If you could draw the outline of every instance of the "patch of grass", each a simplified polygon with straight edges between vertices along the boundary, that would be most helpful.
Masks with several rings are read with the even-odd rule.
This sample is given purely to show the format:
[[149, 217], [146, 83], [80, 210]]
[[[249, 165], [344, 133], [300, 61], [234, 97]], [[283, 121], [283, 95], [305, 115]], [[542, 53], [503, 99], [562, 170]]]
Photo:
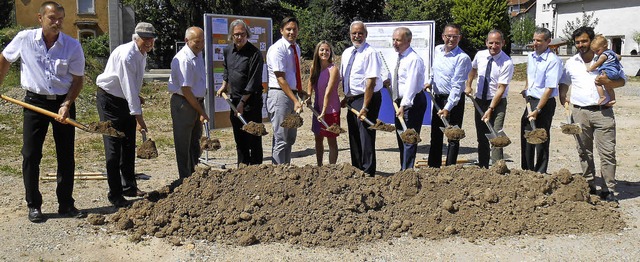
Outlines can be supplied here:
[[20, 168], [18, 168], [8, 165], [0, 165], [0, 174], [14, 176], [21, 176], [22, 173]]
[[4, 80], [3, 81], [2, 87], [0, 87], [0, 93], [5, 93], [9, 88], [18, 87], [20, 86], [20, 72], [19, 63], [15, 62], [17, 63], [12, 63], [8, 72]]

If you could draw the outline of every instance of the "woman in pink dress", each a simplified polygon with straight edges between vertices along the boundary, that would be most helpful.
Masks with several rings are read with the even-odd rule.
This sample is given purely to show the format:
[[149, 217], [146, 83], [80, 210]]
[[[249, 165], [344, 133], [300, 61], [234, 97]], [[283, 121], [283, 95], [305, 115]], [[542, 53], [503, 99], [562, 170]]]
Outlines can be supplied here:
[[323, 40], [317, 44], [314, 52], [313, 61], [310, 71], [310, 79], [307, 91], [311, 96], [315, 91], [314, 102], [314, 108], [319, 114], [319, 119], [312, 119], [312, 130], [315, 136], [316, 157], [318, 166], [322, 166], [323, 162], [324, 144], [324, 139], [326, 136], [329, 146], [329, 163], [334, 165], [337, 161], [338, 153], [337, 139], [336, 141], [337, 134], [325, 130], [323, 125], [317, 120], [324, 119], [329, 126], [335, 124], [340, 125], [340, 102], [338, 94], [339, 70], [333, 63], [333, 48], [328, 42]]

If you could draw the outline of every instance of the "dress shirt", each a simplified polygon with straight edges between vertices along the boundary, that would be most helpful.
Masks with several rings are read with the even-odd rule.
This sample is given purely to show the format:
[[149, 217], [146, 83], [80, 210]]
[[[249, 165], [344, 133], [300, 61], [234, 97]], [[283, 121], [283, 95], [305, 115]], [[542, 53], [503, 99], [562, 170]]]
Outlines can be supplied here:
[[[349, 82], [350, 86], [345, 96], [350, 97], [364, 94], [366, 87], [366, 80], [370, 78], [376, 78], [375, 83], [374, 92], [378, 92], [383, 88], [381, 74], [382, 63], [375, 49], [365, 42], [357, 50], [355, 58], [352, 65]], [[343, 52], [341, 60], [341, 77], [344, 77], [347, 64], [351, 56], [353, 50], [356, 46], [351, 46]], [[346, 87], [343, 88], [347, 91]]]
[[416, 94], [422, 92], [424, 83], [424, 74], [425, 68], [424, 63], [420, 56], [409, 46], [401, 55], [398, 73], [398, 88], [399, 98], [401, 98], [400, 106], [409, 107], [413, 106], [413, 100]]
[[[562, 76], [560, 83], [572, 86], [571, 87], [571, 103], [575, 105], [583, 107], [586, 106], [599, 105], [598, 101], [600, 97], [595, 84], [595, 78], [599, 75], [598, 71], [589, 72], [585, 69], [587, 68], [579, 53], [566, 60]], [[605, 104], [610, 100], [609, 94], [605, 92], [606, 98]]]
[[550, 97], [554, 97], [558, 96], [558, 85], [560, 78], [562, 75], [562, 62], [557, 55], [548, 48], [543, 53], [539, 55], [535, 52], [533, 52], [528, 55], [527, 71], [527, 78], [528, 82], [527, 91], [527, 95], [535, 98], [540, 99], [546, 88], [550, 88], [553, 90]]
[[447, 102], [444, 107], [445, 110], [451, 111], [453, 107], [457, 105], [463, 91], [464, 91], [463, 87], [468, 77], [468, 74], [471, 69], [471, 60], [469, 57], [459, 46], [448, 52], [445, 52], [445, 45], [438, 45], [434, 50], [434, 59], [430, 77], [430, 81], [434, 94], [449, 95]]
[[179, 94], [184, 96], [181, 87], [190, 87], [194, 96], [198, 98], [203, 98], [206, 93], [206, 77], [204, 61], [202, 56], [202, 52], [196, 56], [188, 45], [186, 45], [173, 57], [171, 64], [171, 73], [168, 85], [169, 92]]
[[261, 52], [252, 43], [247, 43], [239, 50], [233, 45], [229, 45], [224, 51], [224, 57], [223, 66], [224, 68], [223, 79], [230, 87], [230, 93], [232, 98], [238, 98], [244, 95], [262, 92], [262, 80], [263, 66], [264, 64]]
[[[274, 72], [285, 72], [285, 78], [292, 91], [296, 91], [296, 67], [294, 57], [294, 52], [291, 47], [291, 43], [289, 42], [284, 37], [274, 43], [268, 50], [267, 53], [268, 85], [271, 88], [281, 88]], [[295, 43], [295, 48], [297, 49], [297, 53], [300, 54], [300, 47]]]
[[147, 55], [141, 53], [134, 40], [130, 42], [120, 45], [112, 52], [109, 58], [104, 72], [97, 77], [96, 84], [107, 93], [117, 97], [126, 99], [128, 104], [131, 115], [142, 115], [142, 110], [139, 95], [143, 82], [143, 77], [145, 70]]
[[[509, 84], [512, 78], [514, 70], [514, 66], [511, 58], [502, 51], [493, 57], [492, 68], [490, 73], [489, 84], [487, 95], [488, 100], [493, 98], [497, 91], [499, 84], [505, 84], [506, 88], [501, 98], [506, 98], [509, 90]], [[481, 95], [485, 87], [484, 82], [487, 64], [491, 56], [488, 50], [482, 50], [477, 53], [472, 63], [472, 67], [478, 70], [478, 86], [476, 94], [476, 98], [482, 99]]]
[[72, 82], [73, 76], [84, 76], [85, 59], [82, 48], [78, 41], [61, 32], [53, 46], [48, 51], [44, 41], [41, 28], [36, 29], [25, 30], [18, 33], [2, 52], [7, 61], [14, 62], [21, 57], [21, 84], [23, 88], [34, 93], [45, 95], [62, 95], [67, 94]]

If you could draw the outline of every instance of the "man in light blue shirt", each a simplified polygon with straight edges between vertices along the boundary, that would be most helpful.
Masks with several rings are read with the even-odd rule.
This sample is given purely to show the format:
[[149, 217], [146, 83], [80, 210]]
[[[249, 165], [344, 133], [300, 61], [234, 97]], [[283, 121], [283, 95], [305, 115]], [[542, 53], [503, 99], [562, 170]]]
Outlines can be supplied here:
[[[456, 125], [461, 127], [464, 114], [464, 99], [461, 99], [464, 84], [471, 69], [471, 61], [469, 57], [458, 45], [462, 37], [460, 26], [456, 24], [447, 24], [444, 29], [442, 37], [444, 44], [436, 47], [434, 51], [434, 59], [431, 74], [431, 81], [425, 85], [425, 89], [433, 89], [434, 98], [436, 103], [443, 109], [436, 111], [435, 106], [432, 112], [431, 123], [431, 144], [428, 159], [428, 166], [439, 168], [442, 164], [443, 133], [439, 128], [445, 126], [440, 117], [442, 115], [449, 120], [450, 125]], [[445, 165], [456, 165], [460, 145], [458, 140], [449, 140], [447, 157]]]
[[[533, 45], [535, 52], [530, 53], [528, 57], [527, 70], [527, 81], [525, 87], [522, 93], [526, 100], [531, 106], [531, 113], [528, 112], [526, 105], [521, 121], [521, 168], [524, 170], [530, 170], [545, 174], [548, 166], [549, 152], [550, 129], [555, 110], [556, 104], [555, 97], [558, 97], [558, 87], [560, 78], [562, 75], [562, 61], [548, 47], [551, 40], [551, 34], [549, 30], [545, 28], [539, 28], [534, 32], [533, 39]], [[535, 124], [537, 128], [545, 128], [547, 135], [547, 141], [536, 145], [528, 143], [524, 136], [525, 132], [532, 130], [530, 126], [530, 119], [535, 120]]]

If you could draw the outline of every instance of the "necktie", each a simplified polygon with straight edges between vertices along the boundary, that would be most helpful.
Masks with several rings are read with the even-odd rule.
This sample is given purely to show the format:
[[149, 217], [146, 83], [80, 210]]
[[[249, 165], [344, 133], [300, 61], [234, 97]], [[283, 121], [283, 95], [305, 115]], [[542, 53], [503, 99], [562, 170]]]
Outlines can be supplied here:
[[343, 86], [345, 94], [345, 95], [349, 94], [350, 88], [350, 82], [349, 84], [350, 78], [350, 74], [355, 57], [355, 56], [357, 52], [357, 48], [354, 47], [345, 71], [344, 73], [343, 82]]
[[487, 96], [489, 88], [489, 82], [491, 75], [491, 71], [493, 59], [493, 57], [491, 57], [488, 61], [487, 66], [485, 72], [484, 84], [483, 89], [482, 96], [482, 100], [487, 100]]
[[397, 100], [399, 97], [399, 88], [398, 83], [399, 73], [398, 75], [399, 70], [400, 62], [402, 55], [400, 54], [399, 53], [396, 66], [394, 72], [392, 86], [392, 95], [393, 101]]
[[300, 68], [300, 64], [296, 46], [293, 43], [290, 47], [294, 48], [293, 49], [294, 55], [294, 60], [296, 68], [296, 89], [297, 91], [301, 91], [302, 87], [301, 78]]

